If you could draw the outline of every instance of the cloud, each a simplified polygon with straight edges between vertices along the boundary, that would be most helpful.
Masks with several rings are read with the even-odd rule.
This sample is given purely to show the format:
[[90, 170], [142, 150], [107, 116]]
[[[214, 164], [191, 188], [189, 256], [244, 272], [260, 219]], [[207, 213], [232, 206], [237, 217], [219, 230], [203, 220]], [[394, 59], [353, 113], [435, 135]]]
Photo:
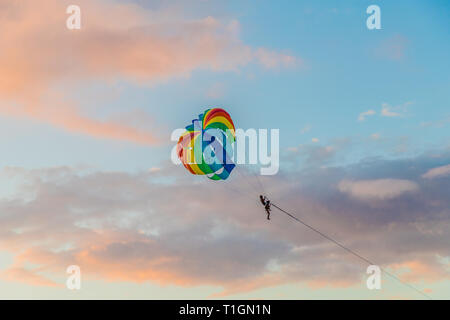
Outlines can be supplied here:
[[430, 169], [426, 173], [422, 175], [423, 178], [428, 179], [432, 179], [436, 178], [443, 177], [450, 175], [450, 164], [448, 165], [446, 165]]
[[337, 150], [338, 150], [336, 146], [330, 145], [324, 146], [318, 145], [318, 138], [316, 142], [312, 140], [313, 144], [303, 145], [297, 146], [299, 147], [295, 147], [288, 149], [295, 154], [295, 159], [291, 159], [296, 166], [298, 166], [298, 160], [304, 160], [307, 165], [315, 166], [324, 164], [330, 162], [336, 154]]
[[[410, 261], [406, 261], [402, 263], [392, 265], [392, 268], [398, 272], [401, 280], [405, 282], [416, 282], [420, 279], [425, 279], [429, 281], [438, 281], [443, 278], [448, 278], [448, 270], [436, 267], [436, 265], [432, 263], [427, 263], [426, 261], [414, 260]], [[424, 289], [424, 292], [428, 291], [429, 294], [430, 292], [429, 288], [428, 290]]]
[[401, 116], [401, 114], [396, 112], [392, 112], [387, 104], [383, 104], [381, 112], [381, 115], [385, 117], [397, 117]]
[[259, 63], [260, 63], [265, 67], [269, 69], [290, 68], [298, 67], [303, 65], [302, 59], [290, 55], [268, 50], [263, 48], [258, 48], [254, 53], [254, 55]]
[[62, 287], [62, 284], [57, 283], [46, 278], [40, 275], [32, 270], [28, 270], [24, 268], [18, 268], [12, 267], [1, 273], [0, 274], [0, 278], [4, 280], [9, 281], [25, 283], [31, 285], [37, 286], [58, 287]]
[[355, 198], [365, 200], [375, 199], [382, 200], [386, 200], [393, 199], [407, 193], [413, 193], [419, 190], [418, 184], [412, 181], [401, 179], [378, 179], [374, 180], [364, 180], [356, 181], [344, 180], [339, 183], [338, 188], [341, 192], [345, 193]]
[[319, 138], [312, 138], [310, 144], [303, 144], [289, 148], [290, 153], [286, 155], [285, 159], [287, 162], [286, 166], [292, 166], [293, 170], [295, 168], [303, 167], [304, 165], [314, 167], [325, 165], [330, 165], [336, 158], [336, 156], [341, 155], [343, 150], [348, 148], [351, 144], [351, 140], [346, 138], [334, 139], [327, 145], [319, 145]]
[[[331, 286], [346, 287], [359, 284], [367, 266], [357, 262], [344, 251], [281, 215], [275, 215], [268, 226], [257, 200], [253, 198], [255, 181], [249, 181], [253, 175], [234, 175], [222, 183], [215, 183], [203, 177], [188, 175], [183, 168], [171, 165], [160, 165], [160, 170], [135, 173], [86, 171], [67, 167], [29, 170], [20, 168], [6, 168], [3, 173], [23, 183], [15, 195], [0, 199], [0, 248], [14, 254], [14, 264], [8, 270], [11, 280], [18, 279], [13, 274], [31, 264], [37, 267], [29, 271], [38, 275], [63, 276], [67, 265], [76, 264], [82, 268], [85, 280], [131, 281], [186, 286], [211, 285], [224, 288], [216, 293], [220, 296], [288, 283], [303, 283], [318, 289], [326, 283]], [[325, 233], [329, 234], [383, 267], [392, 267], [401, 274], [412, 268], [413, 274], [409, 281], [427, 281], [427, 285], [448, 278], [445, 261], [436, 257], [450, 257], [449, 179], [421, 180], [420, 173], [436, 167], [435, 162], [450, 158], [444, 155], [438, 159], [424, 155], [418, 158], [392, 161], [374, 159], [343, 167], [310, 168], [294, 172], [282, 172], [274, 177], [259, 177], [273, 199], [283, 199], [280, 205]], [[31, 277], [23, 277], [24, 281], [37, 285], [45, 285]], [[436, 277], [430, 278], [427, 270], [435, 270]], [[351, 195], [343, 198], [342, 192]]]
[[2, 41], [0, 56], [0, 113], [9, 116], [33, 118], [67, 130], [96, 137], [129, 141], [140, 144], [153, 145], [161, 141], [161, 137], [154, 135], [154, 118], [142, 130], [122, 120], [98, 119], [73, 97], [74, 89], [100, 82], [108, 86], [118, 81], [126, 81], [134, 85], [147, 86], [159, 81], [167, 81], [173, 78], [188, 77], [193, 70], [234, 71], [250, 63], [256, 63], [268, 68], [290, 68], [299, 61], [296, 57], [263, 48], [255, 49], [243, 43], [239, 38], [239, 23], [235, 21], [220, 21], [213, 17], [188, 17], [171, 8], [162, 7], [156, 10], [147, 9], [133, 3], [81, 0], [76, 3], [81, 7], [82, 19], [82, 30], [67, 30], [66, 25], [66, 8], [70, 3], [66, 1], [48, 0], [43, 4], [30, 0], [24, 1], [4, 0], [2, 6], [0, 37]]
[[421, 127], [429, 127], [442, 128], [449, 124], [450, 122], [450, 117], [443, 117], [445, 118], [436, 121], [432, 121], [422, 122], [420, 124]]
[[[380, 114], [383, 117], [400, 117], [404, 115], [407, 111], [408, 106], [413, 103], [411, 102], [407, 102], [403, 104], [398, 106], [393, 107], [386, 103], [382, 103]], [[370, 110], [363, 112], [358, 115], [358, 121], [363, 122], [361, 121], [365, 121], [368, 116], [371, 116], [376, 115], [376, 111], [375, 111], [371, 109]]]
[[384, 117], [400, 117], [404, 115], [407, 111], [408, 106], [412, 104], [412, 102], [407, 102], [403, 104], [398, 106], [393, 107], [386, 103], [382, 103], [381, 114]]
[[367, 116], [371, 116], [376, 114], [377, 113], [373, 110], [368, 110], [368, 111], [360, 113], [358, 117], [358, 121], [365, 121], [365, 119]]

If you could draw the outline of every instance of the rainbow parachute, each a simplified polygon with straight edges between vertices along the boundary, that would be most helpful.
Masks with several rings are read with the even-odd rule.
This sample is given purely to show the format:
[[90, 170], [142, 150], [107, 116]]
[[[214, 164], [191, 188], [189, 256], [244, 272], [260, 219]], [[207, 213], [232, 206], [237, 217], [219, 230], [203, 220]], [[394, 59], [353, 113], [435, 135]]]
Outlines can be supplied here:
[[224, 110], [220, 108], [214, 108], [207, 110], [196, 119], [193, 120], [191, 125], [186, 127], [186, 131], [179, 139], [177, 146], [177, 154], [186, 169], [193, 174], [200, 175], [206, 175], [213, 180], [226, 180], [235, 166], [232, 159], [233, 151], [232, 145], [235, 141], [235, 128], [232, 120], [229, 114]]

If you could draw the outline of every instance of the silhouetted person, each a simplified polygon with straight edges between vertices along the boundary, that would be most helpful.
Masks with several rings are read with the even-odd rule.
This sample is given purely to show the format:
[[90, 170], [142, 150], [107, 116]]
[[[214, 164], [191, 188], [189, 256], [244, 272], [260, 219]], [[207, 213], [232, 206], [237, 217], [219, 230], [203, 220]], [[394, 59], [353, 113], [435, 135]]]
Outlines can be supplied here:
[[267, 219], [270, 220], [270, 216], [271, 206], [270, 201], [267, 197], [260, 195], [260, 200], [262, 204], [263, 204], [265, 209], [267, 213]]

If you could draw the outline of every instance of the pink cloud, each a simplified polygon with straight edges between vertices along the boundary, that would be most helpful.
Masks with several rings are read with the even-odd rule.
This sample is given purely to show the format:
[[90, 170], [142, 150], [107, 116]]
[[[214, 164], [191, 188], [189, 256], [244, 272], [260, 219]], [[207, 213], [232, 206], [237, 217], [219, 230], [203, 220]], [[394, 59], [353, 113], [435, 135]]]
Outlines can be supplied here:
[[11, 281], [25, 283], [29, 285], [38, 286], [58, 287], [62, 287], [63, 285], [55, 282], [44, 277], [32, 270], [28, 270], [24, 268], [20, 267], [13, 267], [7, 269], [0, 274], [0, 278], [7, 281]]
[[387, 200], [395, 198], [407, 193], [414, 193], [420, 190], [417, 183], [412, 181], [401, 179], [376, 179], [374, 180], [361, 180], [357, 181], [345, 180], [341, 181], [338, 185], [338, 190], [355, 198], [365, 200], [375, 199], [382, 200]]
[[290, 67], [297, 58], [263, 49], [254, 50], [242, 43], [239, 37], [239, 22], [224, 23], [212, 17], [198, 18], [185, 18], [175, 10], [165, 9], [154, 11], [129, 3], [81, 0], [76, 3], [81, 7], [82, 21], [81, 30], [67, 30], [65, 21], [68, 16], [65, 11], [70, 2], [57, 0], [47, 0], [45, 4], [30, 0], [24, 1], [4, 0], [2, 6], [0, 37], [1, 41], [0, 62], [0, 101], [4, 102], [0, 108], [0, 113], [37, 119], [68, 130], [96, 137], [130, 141], [142, 144], [156, 144], [161, 138], [154, 135], [155, 130], [139, 130], [124, 122], [101, 121], [80, 112], [82, 108], [68, 98], [57, 93], [56, 86], [70, 90], [71, 86], [83, 85], [85, 81], [102, 81], [107, 83], [120, 79], [141, 85], [146, 85], [176, 77], [187, 77], [194, 69], [205, 69], [215, 71], [230, 71], [254, 61], [269, 67]]
[[394, 263], [391, 267], [399, 273], [402, 280], [406, 282], [415, 282], [419, 280], [434, 281], [441, 281], [444, 279], [450, 279], [450, 274], [448, 273], [450, 265], [448, 263], [446, 268], [442, 268], [436, 267], [436, 265], [432, 263], [428, 263], [424, 261], [418, 260], [413, 260], [395, 264]]
[[432, 179], [436, 178], [443, 177], [450, 175], [450, 163], [449, 165], [439, 166], [441, 167], [432, 168], [422, 175], [423, 178], [428, 179]]

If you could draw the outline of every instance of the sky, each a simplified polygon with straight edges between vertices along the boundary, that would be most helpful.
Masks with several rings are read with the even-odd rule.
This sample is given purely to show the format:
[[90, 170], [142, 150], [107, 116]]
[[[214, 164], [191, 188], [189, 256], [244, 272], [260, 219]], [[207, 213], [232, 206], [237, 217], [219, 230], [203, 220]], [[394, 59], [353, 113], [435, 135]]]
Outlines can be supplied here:
[[[0, 299], [45, 299], [423, 299], [420, 294], [383, 274], [381, 290], [367, 290], [366, 264], [275, 210], [269, 223], [257, 197], [262, 192], [278, 204], [435, 299], [450, 298], [450, 128], [449, 3], [445, 1], [219, 1], [201, 0], [183, 1], [45, 0], [40, 2], [3, 0], [0, 4], [0, 162]], [[240, 165], [226, 181], [212, 181], [171, 162], [171, 131], [184, 127], [205, 110], [212, 107], [226, 108], [238, 129], [280, 129], [280, 166], [277, 175], [258, 177], [259, 165]], [[81, 8], [81, 29], [66, 28], [66, 8], [74, 3]], [[81, 268], [81, 290], [66, 289], [67, 267], [74, 264]], [[374, 3], [381, 8], [381, 29], [368, 30], [366, 8]]]

